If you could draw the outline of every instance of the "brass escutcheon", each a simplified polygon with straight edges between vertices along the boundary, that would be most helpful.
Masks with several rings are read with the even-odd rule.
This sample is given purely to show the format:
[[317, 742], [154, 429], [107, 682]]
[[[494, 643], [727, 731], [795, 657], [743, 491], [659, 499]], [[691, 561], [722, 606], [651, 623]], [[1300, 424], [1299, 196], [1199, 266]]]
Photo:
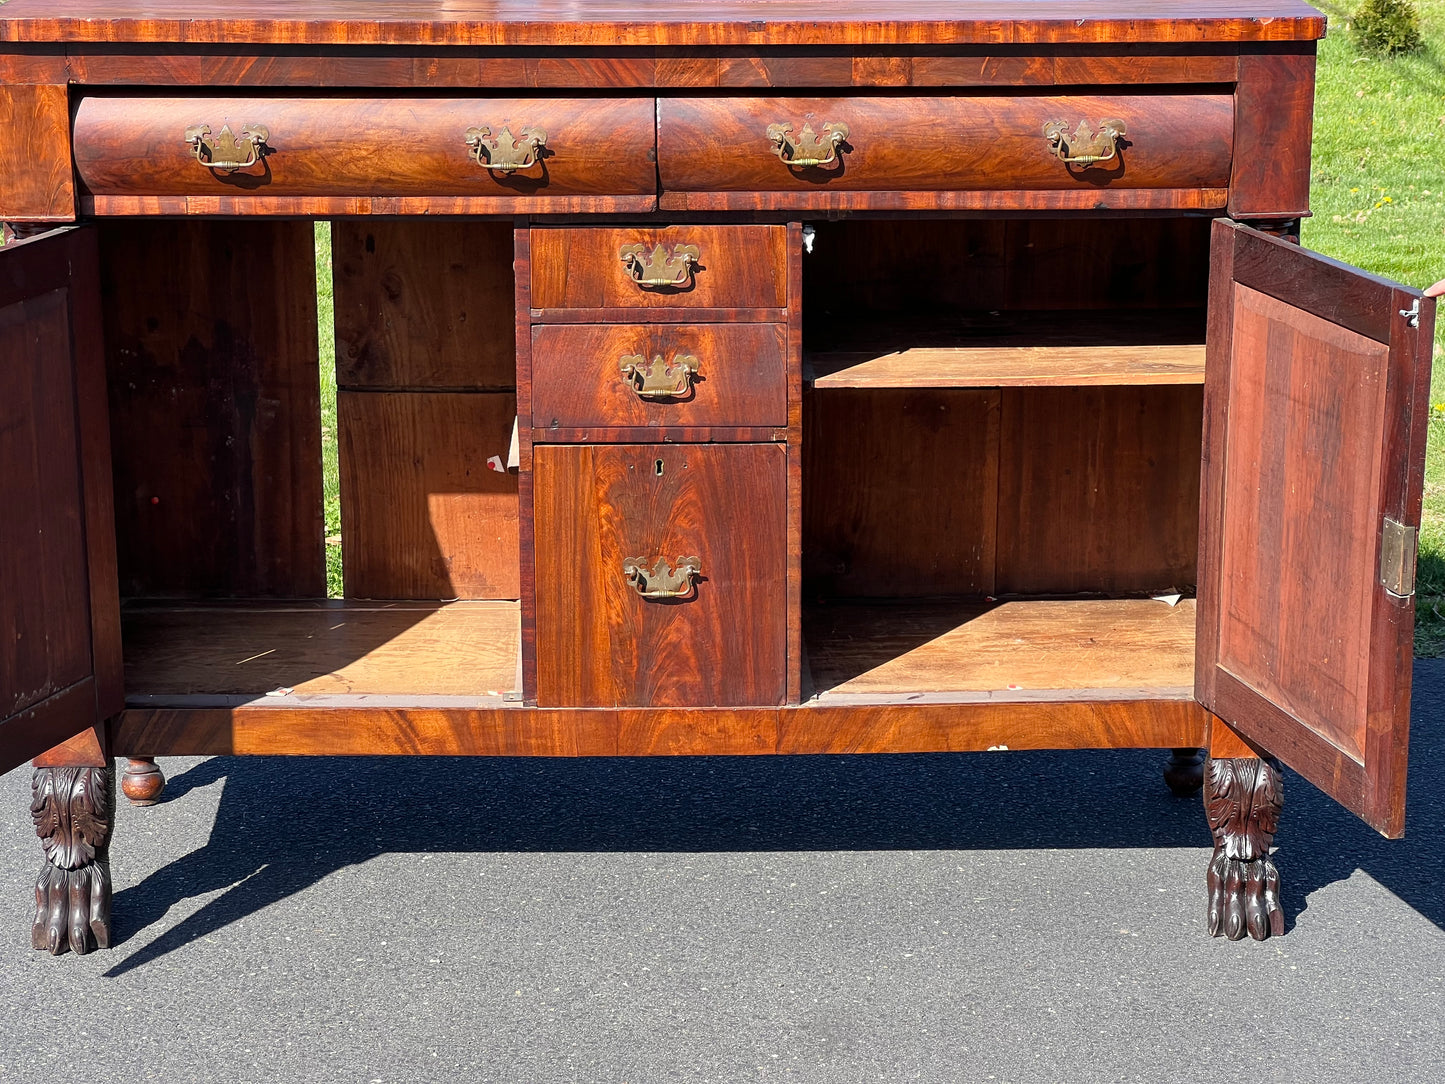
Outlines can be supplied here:
[[497, 172], [514, 172], [528, 169], [540, 161], [547, 137], [546, 132], [540, 127], [523, 127], [515, 138], [506, 125], [495, 136], [489, 126], [473, 126], [466, 129], [464, 136], [466, 144], [470, 148], [469, 157], [482, 168]]
[[640, 398], [659, 400], [686, 396], [692, 387], [692, 379], [698, 372], [700, 361], [693, 355], [678, 355], [668, 362], [659, 354], [648, 361], [644, 354], [622, 356], [619, 360], [619, 370], [624, 382], [630, 386]]
[[1117, 157], [1119, 141], [1126, 135], [1126, 124], [1118, 118], [1104, 118], [1094, 130], [1087, 121], [1081, 120], [1076, 130], [1070, 135], [1065, 121], [1051, 121], [1044, 126], [1043, 132], [1054, 155], [1063, 163], [1087, 165], [1110, 161]]
[[253, 166], [265, 154], [269, 131], [265, 125], [249, 124], [242, 126], [239, 137], [234, 134], [228, 124], [223, 124], [221, 131], [213, 137], [211, 126], [204, 124], [188, 126], [184, 132], [184, 141], [191, 146], [196, 160], [209, 169], [224, 172], [233, 172]]
[[647, 559], [642, 557], [626, 558], [623, 563], [623, 572], [628, 581], [643, 599], [660, 599], [689, 598], [697, 595], [694, 577], [700, 574], [700, 560], [697, 556], [678, 557], [676, 567], [671, 567], [665, 557], [658, 557], [649, 571], [647, 567]]
[[838, 160], [837, 148], [849, 138], [849, 126], [843, 123], [824, 123], [821, 135], [814, 131], [810, 123], [805, 122], [801, 131], [796, 136], [792, 135], [793, 125], [777, 123], [768, 125], [766, 132], [774, 153], [788, 166], [799, 168], [829, 166]]
[[643, 287], [667, 287], [680, 288], [692, 284], [693, 267], [700, 259], [700, 247], [690, 244], [675, 244], [670, 248], [660, 243], [649, 250], [645, 244], [635, 243], [622, 246], [619, 251], [619, 257], [632, 281]]

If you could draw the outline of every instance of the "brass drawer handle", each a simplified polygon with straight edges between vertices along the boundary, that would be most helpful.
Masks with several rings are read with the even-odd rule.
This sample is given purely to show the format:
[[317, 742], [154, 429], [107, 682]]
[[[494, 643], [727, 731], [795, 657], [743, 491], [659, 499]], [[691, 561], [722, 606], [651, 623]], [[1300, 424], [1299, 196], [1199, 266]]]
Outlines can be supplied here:
[[539, 127], [522, 128], [515, 138], [506, 125], [495, 136], [489, 126], [473, 126], [466, 129], [464, 139], [470, 149], [469, 156], [478, 166], [491, 171], [509, 173], [528, 169], [541, 161], [547, 138], [545, 130]]
[[693, 388], [692, 380], [699, 370], [699, 360], [693, 355], [678, 355], [668, 362], [659, 353], [649, 361], [644, 354], [622, 356], [619, 360], [619, 369], [622, 379], [643, 399], [658, 400], [685, 397]]
[[660, 243], [649, 250], [645, 244], [637, 243], [622, 246], [619, 251], [619, 257], [632, 281], [645, 288], [684, 288], [692, 284], [694, 266], [700, 259], [700, 247], [692, 244], [675, 244], [670, 248]]
[[1071, 136], [1065, 121], [1051, 121], [1044, 126], [1043, 133], [1049, 142], [1050, 149], [1059, 160], [1067, 164], [1094, 164], [1111, 161], [1117, 156], [1120, 142], [1126, 134], [1125, 122], [1116, 118], [1104, 118], [1095, 131], [1083, 119]]
[[658, 557], [649, 571], [646, 565], [647, 559], [642, 557], [626, 558], [623, 564], [623, 572], [628, 581], [643, 599], [662, 599], [689, 598], [696, 595], [695, 577], [700, 574], [700, 560], [697, 556], [679, 557], [677, 565], [674, 569], [664, 557]]
[[269, 131], [265, 125], [249, 124], [243, 126], [239, 136], [235, 135], [228, 124], [224, 124], [219, 133], [213, 136], [209, 124], [189, 125], [184, 132], [184, 141], [191, 146], [196, 160], [209, 169], [225, 172], [234, 172], [255, 165], [265, 154]]
[[792, 125], [777, 123], [768, 125], [766, 131], [774, 153], [788, 166], [798, 168], [829, 166], [838, 160], [838, 147], [847, 141], [849, 134], [848, 124], [832, 122], [823, 124], [821, 135], [814, 130], [810, 123], [805, 122], [800, 132], [794, 137]]

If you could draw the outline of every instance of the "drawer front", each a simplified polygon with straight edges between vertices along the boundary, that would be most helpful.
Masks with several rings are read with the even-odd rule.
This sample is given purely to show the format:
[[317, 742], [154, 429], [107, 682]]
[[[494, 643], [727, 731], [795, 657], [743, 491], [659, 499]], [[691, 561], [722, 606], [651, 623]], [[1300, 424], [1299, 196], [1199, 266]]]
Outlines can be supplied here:
[[781, 324], [546, 325], [533, 327], [533, 425], [544, 428], [666, 426], [785, 426], [787, 422], [786, 383], [786, 326]]
[[728, 706], [781, 704], [785, 694], [785, 450], [781, 444], [538, 446], [534, 458], [537, 691], [541, 706]]
[[[1055, 95], [992, 97], [919, 96], [823, 98], [770, 97], [664, 98], [659, 102], [659, 170], [664, 192], [911, 191], [1126, 188], [1223, 188], [1229, 184], [1233, 128], [1233, 98], [1223, 95]], [[1101, 126], [1109, 118], [1124, 122], [1123, 140], [1108, 135]], [[1045, 135], [1046, 124], [1063, 124], [1065, 137], [1056, 142]], [[1060, 157], [1103, 158], [1100, 162], [1062, 162]]]
[[82, 98], [75, 115], [73, 140], [77, 172], [91, 195], [225, 195], [361, 196], [424, 195], [486, 197], [637, 194], [655, 192], [653, 99], [236, 98], [108, 96]]
[[692, 226], [649, 229], [536, 229], [531, 232], [531, 284], [533, 309], [602, 308], [684, 309], [707, 308], [782, 308], [787, 304], [784, 226]]

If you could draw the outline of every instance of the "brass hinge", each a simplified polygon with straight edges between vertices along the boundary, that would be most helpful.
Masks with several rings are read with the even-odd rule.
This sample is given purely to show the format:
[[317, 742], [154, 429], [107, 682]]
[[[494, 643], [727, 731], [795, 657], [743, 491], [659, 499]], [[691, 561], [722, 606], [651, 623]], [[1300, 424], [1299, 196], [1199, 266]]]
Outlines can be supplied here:
[[1381, 583], [1390, 594], [1400, 598], [1407, 598], [1414, 594], [1417, 544], [1417, 529], [1400, 523], [1389, 517], [1384, 517], [1383, 522], [1379, 577]]

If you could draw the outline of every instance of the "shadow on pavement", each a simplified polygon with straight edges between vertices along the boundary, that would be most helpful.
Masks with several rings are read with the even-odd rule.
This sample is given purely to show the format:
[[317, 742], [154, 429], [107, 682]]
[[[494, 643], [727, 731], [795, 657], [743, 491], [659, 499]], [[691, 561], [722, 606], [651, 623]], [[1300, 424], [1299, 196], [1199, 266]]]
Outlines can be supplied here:
[[[191, 789], [225, 779], [210, 841], [114, 897], [118, 942], [159, 919], [180, 899], [228, 890], [106, 972], [119, 976], [314, 884], [329, 873], [385, 853], [468, 852], [697, 852], [927, 849], [1200, 848], [1199, 893], [1202, 914], [1208, 832], [1200, 800], [1173, 798], [1159, 777], [1168, 752], [1157, 751], [722, 758], [516, 759], [422, 758], [212, 758], [167, 782], [167, 801], [178, 801]], [[1278, 847], [1287, 925], [1291, 927], [1312, 893], [1361, 869], [1436, 925], [1445, 929], [1445, 782], [1440, 773], [1445, 664], [1431, 661], [1416, 665], [1407, 839], [1387, 841], [1297, 776], [1288, 773]]]

